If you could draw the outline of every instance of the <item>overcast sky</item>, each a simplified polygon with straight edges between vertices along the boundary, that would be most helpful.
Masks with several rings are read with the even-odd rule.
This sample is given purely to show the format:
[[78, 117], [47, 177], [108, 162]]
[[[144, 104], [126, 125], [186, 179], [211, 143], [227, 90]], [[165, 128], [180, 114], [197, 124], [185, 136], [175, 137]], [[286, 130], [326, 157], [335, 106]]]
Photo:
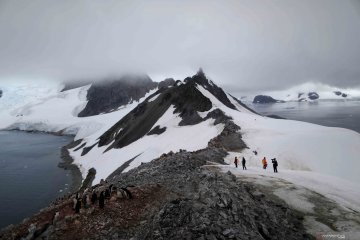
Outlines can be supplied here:
[[90, 78], [102, 78], [120, 75], [125, 72], [146, 72], [156, 80], [167, 77], [180, 78], [194, 73], [201, 66], [207, 74], [218, 84], [234, 90], [269, 89], [279, 89], [310, 81], [317, 81], [341, 87], [360, 86], [360, 1], [332, 0], [234, 1], [146, 1], [123, 0], [75, 1], [0, 0], [0, 81], [19, 79], [49, 79], [62, 80]]

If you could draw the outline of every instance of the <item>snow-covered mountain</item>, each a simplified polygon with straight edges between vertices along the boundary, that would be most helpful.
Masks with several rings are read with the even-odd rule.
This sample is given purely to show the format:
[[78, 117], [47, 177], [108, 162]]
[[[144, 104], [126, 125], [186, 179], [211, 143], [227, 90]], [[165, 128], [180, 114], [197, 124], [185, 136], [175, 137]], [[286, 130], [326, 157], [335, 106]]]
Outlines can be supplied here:
[[[240, 153], [247, 158], [249, 166], [260, 166], [260, 158], [265, 156], [269, 158], [277, 157], [283, 169], [314, 171], [358, 182], [360, 181], [357, 170], [360, 166], [359, 155], [360, 137], [358, 133], [345, 129], [324, 127], [297, 121], [272, 119], [258, 115], [248, 108], [240, 101], [218, 87], [201, 72], [182, 81], [166, 81], [166, 83], [156, 83], [137, 94], [137, 98], [130, 98], [118, 106], [104, 109], [101, 114], [90, 116], [79, 117], [79, 113], [92, 106], [92, 101], [96, 102], [89, 90], [98, 88], [94, 84], [61, 91], [63, 85], [53, 86], [46, 90], [28, 87], [13, 88], [13, 92], [3, 86], [4, 93], [0, 101], [6, 108], [2, 107], [0, 129], [8, 129], [33, 130], [75, 135], [76, 145], [68, 151], [85, 178], [90, 168], [96, 169], [94, 184], [107, 177], [119, 167], [126, 171], [139, 165], [143, 162], [148, 162], [164, 153], [184, 149], [191, 151], [202, 149], [216, 142], [216, 138], [232, 129], [231, 136], [225, 140], [230, 143], [223, 147], [232, 154]], [[20, 104], [9, 104], [20, 96], [25, 95], [26, 90], [30, 95]], [[254, 149], [258, 152], [257, 157], [253, 153]], [[37, 97], [29, 96], [36, 92]]]
[[[314, 205], [313, 196], [322, 196], [339, 206], [346, 216], [347, 227], [343, 228], [341, 217], [337, 227], [353, 233], [359, 226], [350, 218], [360, 211], [360, 192], [358, 186], [360, 179], [358, 172], [360, 168], [360, 133], [345, 129], [325, 127], [308, 123], [290, 120], [269, 118], [256, 114], [239, 100], [224, 91], [207, 78], [203, 72], [198, 73], [181, 81], [167, 80], [156, 84], [149, 79], [140, 77], [139, 85], [135, 88], [128, 82], [110, 82], [106, 85], [91, 83], [85, 86], [39, 85], [0, 86], [3, 92], [0, 102], [0, 129], [14, 129], [50, 132], [60, 134], [74, 134], [74, 141], [67, 146], [68, 153], [79, 168], [84, 179], [93, 178], [93, 185], [110, 176], [115, 177], [122, 172], [126, 172], [154, 159], [162, 160], [161, 156], [169, 152], [192, 151], [199, 155], [224, 151], [229, 154], [223, 159], [230, 166], [216, 165], [223, 171], [231, 171], [246, 181], [252, 181], [266, 185], [273, 184], [275, 194], [292, 206], [306, 212], [315, 211], [321, 204]], [[279, 173], [275, 175], [270, 171], [261, 169], [261, 160], [264, 156], [270, 159], [276, 157], [279, 163]], [[246, 157], [248, 169], [246, 172], [232, 167], [234, 156]], [[318, 226], [315, 219], [309, 226]], [[130, 90], [124, 95], [123, 87]], [[318, 232], [319, 227], [314, 227], [313, 232]], [[207, 160], [213, 158], [208, 155], [204, 156]], [[112, 94], [105, 93], [112, 88]], [[87, 175], [96, 171], [95, 176]], [[82, 112], [88, 112], [82, 116], [78, 116]]]
[[[349, 100], [360, 99], [360, 89], [353, 88], [353, 89], [348, 88], [346, 89], [340, 88], [319, 83], [308, 82], [285, 90], [273, 91], [267, 91], [259, 93], [245, 94], [241, 99], [246, 102], [263, 103], [272, 103], [286, 101], [306, 101], [329, 100]], [[256, 97], [260, 96], [264, 96], [272, 98], [274, 100], [267, 101], [270, 99], [258, 99], [261, 101], [257, 101]]]

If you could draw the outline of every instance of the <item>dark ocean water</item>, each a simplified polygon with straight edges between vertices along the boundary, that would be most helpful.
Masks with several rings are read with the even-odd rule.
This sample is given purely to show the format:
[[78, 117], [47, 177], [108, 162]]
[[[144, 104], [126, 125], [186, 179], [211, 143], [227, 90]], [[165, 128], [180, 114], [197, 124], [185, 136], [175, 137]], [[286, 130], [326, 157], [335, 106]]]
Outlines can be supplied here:
[[60, 148], [70, 142], [73, 138], [62, 136], [55, 136], [47, 134], [37, 133], [31, 133], [16, 131], [0, 131], [0, 228], [1, 228], [13, 223], [18, 223], [23, 219], [30, 216], [46, 206], [58, 197], [68, 192], [69, 187], [72, 179], [69, 171], [65, 171], [57, 166], [60, 160]]
[[331, 127], [340, 127], [350, 129], [360, 133], [360, 101], [318, 101], [316, 102], [289, 102], [285, 103], [263, 104], [256, 104], [248, 103], [247, 105], [259, 113], [266, 115], [274, 114], [289, 119], [303, 121]]

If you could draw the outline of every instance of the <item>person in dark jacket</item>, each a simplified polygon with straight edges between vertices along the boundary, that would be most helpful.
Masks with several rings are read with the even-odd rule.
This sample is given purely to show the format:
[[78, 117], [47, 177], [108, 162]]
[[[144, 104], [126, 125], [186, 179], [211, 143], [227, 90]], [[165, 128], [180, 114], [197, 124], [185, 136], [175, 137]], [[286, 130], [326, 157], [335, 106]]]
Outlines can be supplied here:
[[242, 164], [243, 170], [247, 170], [246, 165], [246, 161], [244, 157], [242, 159]]
[[276, 159], [276, 158], [272, 159], [271, 158], [272, 162], [274, 171], [276, 174], [278, 171], [277, 172], [278, 163]]
[[100, 193], [99, 202], [99, 206], [100, 208], [104, 208], [105, 200], [104, 192], [103, 191]]
[[239, 158], [235, 157], [234, 163], [237, 169], [238, 165], [238, 159]]

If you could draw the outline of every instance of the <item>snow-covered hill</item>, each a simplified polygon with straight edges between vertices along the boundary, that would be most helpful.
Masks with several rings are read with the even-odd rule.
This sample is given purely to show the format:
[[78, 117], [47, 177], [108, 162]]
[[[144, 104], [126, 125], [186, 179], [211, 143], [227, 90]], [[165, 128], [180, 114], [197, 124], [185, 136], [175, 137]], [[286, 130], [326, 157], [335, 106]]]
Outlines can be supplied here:
[[[74, 134], [78, 144], [69, 151], [75, 164], [79, 166], [84, 178], [92, 167], [96, 169], [95, 183], [109, 176], [112, 172], [121, 167], [126, 171], [170, 151], [176, 152], [182, 149], [193, 151], [204, 148], [220, 134], [224, 132], [225, 122], [219, 120], [222, 116], [216, 116], [216, 110], [220, 110], [227, 116], [231, 118], [233, 123], [241, 128], [239, 132], [248, 148], [229, 151], [247, 157], [249, 165], [258, 167], [262, 157], [277, 158], [282, 169], [313, 171], [334, 176], [360, 183], [360, 178], [357, 170], [360, 166], [359, 156], [360, 137], [358, 133], [345, 129], [324, 127], [302, 122], [287, 120], [278, 120], [260, 116], [250, 110], [238, 100], [221, 90], [201, 72], [190, 78], [150, 90], [140, 99], [121, 106], [108, 113], [86, 117], [78, 117], [78, 113], [85, 108], [88, 100], [86, 96], [90, 86], [85, 86], [60, 92], [60, 85], [50, 91], [43, 91], [35, 98], [29, 96], [28, 103], [2, 109], [0, 128], [57, 132], [65, 134]], [[6, 103], [12, 100], [11, 91], [4, 91], [1, 101]], [[257, 157], [252, 153], [253, 149], [258, 152]], [[236, 135], [231, 141], [239, 140]]]

